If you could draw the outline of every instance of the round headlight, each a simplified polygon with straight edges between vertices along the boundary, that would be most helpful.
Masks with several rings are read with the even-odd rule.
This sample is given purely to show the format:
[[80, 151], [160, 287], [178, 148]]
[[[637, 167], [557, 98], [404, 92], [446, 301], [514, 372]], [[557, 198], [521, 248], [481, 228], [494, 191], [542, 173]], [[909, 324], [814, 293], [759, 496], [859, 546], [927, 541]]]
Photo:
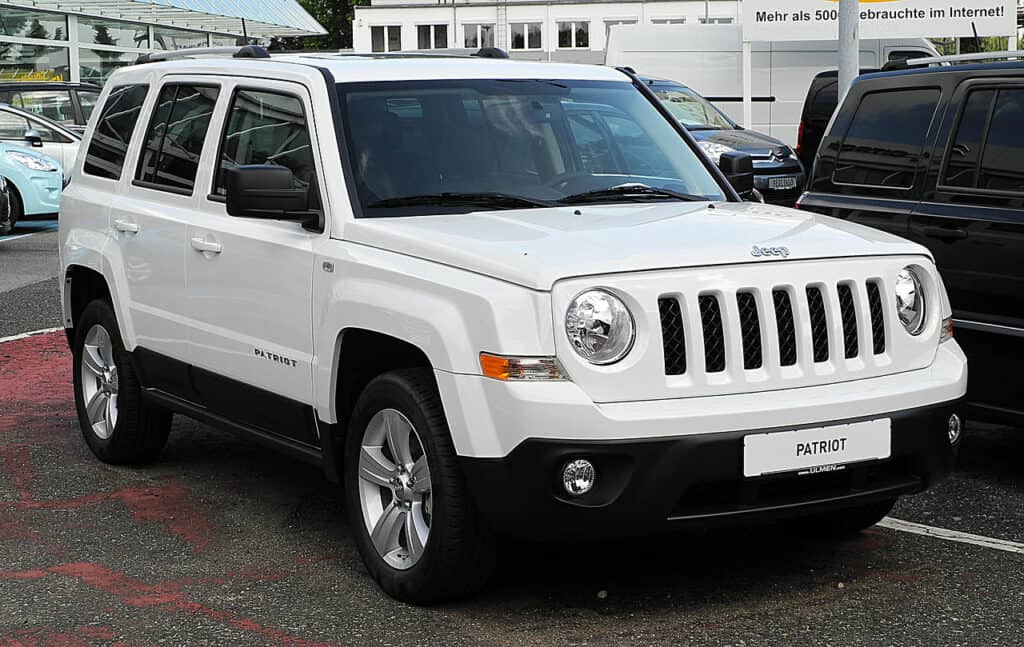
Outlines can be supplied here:
[[565, 326], [568, 338], [573, 348], [581, 357], [594, 364], [602, 365], [617, 362], [629, 352], [633, 344], [635, 335], [635, 327], [632, 315], [620, 299], [605, 290], [593, 289], [579, 294], [571, 303], [566, 314]]
[[926, 315], [925, 295], [920, 278], [912, 267], [904, 267], [897, 276], [895, 287], [896, 306], [899, 318], [906, 330], [912, 335], [917, 335], [921, 333], [924, 327]]

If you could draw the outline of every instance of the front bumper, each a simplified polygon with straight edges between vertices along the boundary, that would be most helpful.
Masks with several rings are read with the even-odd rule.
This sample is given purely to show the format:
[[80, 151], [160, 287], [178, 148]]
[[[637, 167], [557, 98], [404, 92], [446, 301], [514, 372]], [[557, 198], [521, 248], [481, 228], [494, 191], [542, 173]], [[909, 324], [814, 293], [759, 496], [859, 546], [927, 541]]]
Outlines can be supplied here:
[[[728, 523], [786, 518], [845, 508], [918, 492], [947, 475], [953, 467], [953, 452], [947, 437], [947, 424], [951, 414], [961, 412], [960, 400], [886, 414], [892, 420], [892, 453], [890, 459], [852, 464], [839, 471], [801, 476], [790, 474], [743, 478], [743, 436], [782, 429], [754, 429], [652, 440], [610, 441], [566, 441], [538, 439], [526, 440], [505, 458], [461, 458], [468, 487], [486, 520], [501, 534], [538, 539], [571, 538], [604, 538], [647, 534], [682, 526], [710, 526]], [[562, 466], [574, 458], [586, 458], [594, 464], [598, 475], [594, 489], [578, 499], [566, 495], [559, 480]], [[831, 421], [838, 425], [877, 417]]]

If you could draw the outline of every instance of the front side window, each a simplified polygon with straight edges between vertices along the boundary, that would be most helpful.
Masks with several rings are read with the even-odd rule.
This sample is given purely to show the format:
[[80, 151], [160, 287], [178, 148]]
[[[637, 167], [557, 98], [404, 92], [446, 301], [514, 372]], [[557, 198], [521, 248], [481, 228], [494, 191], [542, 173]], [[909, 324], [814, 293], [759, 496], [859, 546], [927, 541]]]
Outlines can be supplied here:
[[25, 134], [29, 127], [27, 119], [19, 115], [4, 110], [0, 110], [0, 140], [15, 141], [23, 141]]
[[679, 85], [658, 84], [651, 87], [655, 94], [671, 113], [685, 126], [691, 130], [733, 130], [736, 126], [712, 104], [704, 98], [689, 88]]
[[938, 89], [913, 89], [904, 91], [879, 92], [865, 95], [859, 105], [840, 148], [833, 179], [837, 184], [846, 184], [906, 189], [912, 187], [916, 171], [936, 110], [940, 95]]
[[467, 24], [463, 26], [464, 28], [464, 45], [465, 47], [474, 49], [492, 47], [494, 46], [494, 24]]
[[401, 26], [371, 26], [371, 48], [372, 52], [384, 52], [397, 51], [401, 50]]
[[218, 87], [170, 84], [164, 86], [158, 98], [145, 140], [136, 175], [136, 180], [154, 188], [166, 189], [176, 192], [190, 194], [193, 190], [202, 148], [219, 91]]
[[515, 208], [579, 203], [583, 201], [624, 202], [655, 200], [722, 200], [725, 194], [699, 158], [658, 110], [628, 82], [529, 80], [522, 79], [381, 82], [338, 85], [343, 109], [341, 117], [363, 217], [378, 217], [470, 212], [488, 208]]
[[83, 167], [83, 171], [88, 174], [115, 180], [120, 178], [128, 147], [148, 91], [148, 86], [140, 84], [116, 87], [111, 90], [103, 107], [90, 141]]
[[589, 22], [584, 21], [558, 22], [558, 47], [563, 49], [580, 48], [589, 48]]
[[274, 165], [289, 168], [295, 176], [297, 186], [315, 189], [309, 191], [311, 202], [318, 203], [315, 167], [305, 112], [301, 101], [294, 96], [251, 90], [238, 90], [233, 98], [220, 148], [220, 156], [213, 193], [220, 196], [227, 195], [223, 170], [242, 165]]
[[537, 49], [541, 49], [542, 45], [542, 25], [539, 21], [529, 23], [512, 23], [510, 28], [511, 38], [511, 49], [516, 50]]

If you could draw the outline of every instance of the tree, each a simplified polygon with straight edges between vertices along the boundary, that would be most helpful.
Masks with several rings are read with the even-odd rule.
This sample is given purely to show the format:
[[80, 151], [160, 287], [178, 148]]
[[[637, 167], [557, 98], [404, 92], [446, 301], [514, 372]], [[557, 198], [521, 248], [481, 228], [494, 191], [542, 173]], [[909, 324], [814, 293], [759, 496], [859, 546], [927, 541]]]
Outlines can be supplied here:
[[276, 38], [271, 41], [271, 49], [322, 49], [329, 50], [352, 48], [352, 23], [354, 14], [353, 6], [369, 4], [369, 0], [300, 0], [300, 4], [329, 32], [322, 36]]

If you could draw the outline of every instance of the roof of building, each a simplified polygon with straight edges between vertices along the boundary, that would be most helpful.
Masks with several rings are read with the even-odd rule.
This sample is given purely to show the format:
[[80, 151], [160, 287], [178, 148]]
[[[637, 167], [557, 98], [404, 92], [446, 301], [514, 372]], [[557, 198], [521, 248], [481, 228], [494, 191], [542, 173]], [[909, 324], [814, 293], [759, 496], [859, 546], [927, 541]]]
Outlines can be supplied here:
[[323, 34], [327, 31], [295, 0], [4, 0], [16, 5], [23, 5], [27, 8], [67, 11], [117, 19], [159, 24], [179, 28], [239, 35], [243, 34], [243, 19], [245, 23], [244, 31], [249, 37], [294, 36]]

